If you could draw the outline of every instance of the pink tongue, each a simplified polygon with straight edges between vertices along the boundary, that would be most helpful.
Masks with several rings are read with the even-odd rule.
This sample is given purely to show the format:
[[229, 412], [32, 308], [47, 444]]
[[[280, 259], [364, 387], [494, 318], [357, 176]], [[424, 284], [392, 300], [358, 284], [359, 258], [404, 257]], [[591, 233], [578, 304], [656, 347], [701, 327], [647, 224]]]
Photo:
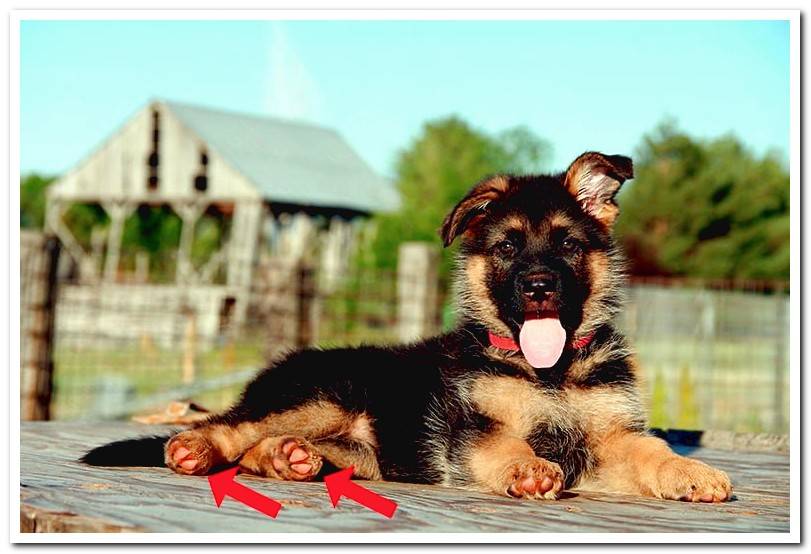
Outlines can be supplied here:
[[521, 329], [519, 337], [520, 345], [523, 354], [533, 368], [548, 368], [554, 366], [562, 354], [566, 340], [566, 333], [560, 323], [559, 319], [555, 317], [544, 317], [536, 319], [526, 319]]

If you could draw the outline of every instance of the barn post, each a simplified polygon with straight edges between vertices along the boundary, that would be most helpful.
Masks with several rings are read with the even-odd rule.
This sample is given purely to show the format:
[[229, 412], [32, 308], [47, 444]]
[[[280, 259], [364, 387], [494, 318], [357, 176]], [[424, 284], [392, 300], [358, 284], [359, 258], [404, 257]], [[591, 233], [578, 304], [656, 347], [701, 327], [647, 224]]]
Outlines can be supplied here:
[[264, 213], [264, 207], [261, 199], [252, 199], [236, 201], [231, 232], [231, 238], [228, 245], [227, 284], [230, 289], [234, 291], [235, 299], [233, 322], [236, 327], [242, 326], [246, 318], [255, 259]]
[[104, 228], [97, 225], [91, 230], [91, 244], [90, 261], [95, 271], [95, 276], [97, 280], [103, 269], [104, 252], [106, 240], [106, 234]]
[[117, 201], [115, 202], [105, 202], [101, 204], [102, 208], [106, 211], [111, 220], [111, 224], [107, 239], [107, 252], [104, 269], [104, 279], [107, 283], [115, 281], [118, 270], [123, 232], [125, 221], [132, 209], [132, 205], [126, 201]]
[[402, 342], [409, 342], [430, 336], [438, 330], [439, 315], [438, 298], [438, 280], [439, 252], [432, 244], [420, 242], [407, 242], [400, 245], [398, 256], [397, 287], [397, 313], [399, 337]]
[[352, 223], [338, 216], [333, 216], [330, 221], [329, 225], [324, 234], [323, 249], [320, 254], [321, 262], [320, 268], [321, 272], [321, 284], [326, 292], [333, 292], [343, 278], [347, 275], [352, 252], [352, 245], [354, 230]]
[[182, 224], [180, 241], [178, 249], [176, 273], [176, 283], [190, 283], [194, 277], [194, 273], [191, 260], [191, 251], [193, 244], [194, 234], [196, 225], [203, 212], [203, 206], [195, 201], [189, 202], [177, 202], [172, 204], [172, 207], [182, 220]]
[[141, 284], [146, 284], [149, 280], [149, 267], [150, 261], [149, 254], [145, 252], [137, 252], [135, 256], [135, 282]]

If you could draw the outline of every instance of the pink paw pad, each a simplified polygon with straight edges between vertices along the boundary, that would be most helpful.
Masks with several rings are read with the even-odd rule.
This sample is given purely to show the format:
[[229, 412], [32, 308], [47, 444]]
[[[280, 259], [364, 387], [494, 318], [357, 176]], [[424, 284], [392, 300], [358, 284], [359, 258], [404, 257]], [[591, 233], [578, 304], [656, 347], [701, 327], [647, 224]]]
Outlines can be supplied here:
[[180, 473], [193, 474], [197, 474], [203, 472], [208, 469], [204, 460], [201, 456], [203, 451], [198, 448], [198, 452], [195, 452], [195, 441], [190, 442], [181, 438], [173, 438], [167, 447], [166, 463], [169, 467]]
[[187, 470], [192, 470], [199, 464], [199, 460], [194, 458], [190, 450], [182, 446], [177, 446], [170, 455], [175, 464]]
[[521, 498], [556, 498], [563, 486], [563, 473], [558, 465], [539, 458], [532, 460], [515, 464], [509, 468], [510, 481], [506, 491], [509, 496]]
[[283, 444], [282, 451], [287, 460], [275, 458], [273, 462], [275, 468], [279, 471], [283, 471], [285, 466], [289, 466], [293, 471], [302, 475], [306, 475], [311, 472], [313, 467], [311, 463], [306, 463], [310, 457], [307, 451], [300, 447], [296, 440], [289, 440]]
[[274, 468], [283, 479], [304, 480], [314, 477], [320, 469], [322, 462], [321, 458], [318, 454], [311, 451], [312, 447], [301, 439], [291, 438], [284, 441], [281, 446], [279, 453], [273, 457], [272, 463]]
[[515, 483], [511, 486], [510, 491], [514, 496], [533, 495], [537, 493], [542, 495], [550, 491], [554, 486], [554, 482], [548, 477], [544, 477], [542, 481], [539, 482], [532, 477], [528, 477], [520, 481]]

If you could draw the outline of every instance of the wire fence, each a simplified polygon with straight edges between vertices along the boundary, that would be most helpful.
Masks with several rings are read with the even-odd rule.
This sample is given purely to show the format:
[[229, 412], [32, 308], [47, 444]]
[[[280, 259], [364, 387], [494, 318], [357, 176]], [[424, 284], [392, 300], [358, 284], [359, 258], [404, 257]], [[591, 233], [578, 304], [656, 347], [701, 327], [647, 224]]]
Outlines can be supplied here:
[[[266, 260], [258, 266], [250, 290], [211, 285], [151, 285], [123, 282], [88, 284], [58, 283], [51, 339], [53, 390], [49, 417], [56, 419], [117, 419], [161, 412], [171, 401], [184, 400], [197, 409], [220, 410], [235, 400], [243, 386], [259, 369], [289, 350], [312, 345], [324, 347], [362, 344], [384, 344], [441, 331], [443, 318], [447, 327], [452, 300], [439, 292], [435, 271], [412, 262], [403, 265], [412, 271], [354, 270], [337, 282], [313, 267]], [[652, 425], [665, 428], [704, 429], [785, 433], [788, 429], [788, 289], [782, 284], [650, 281], [634, 281], [628, 289], [628, 305], [617, 323], [627, 334], [638, 355], [643, 386], [648, 398]], [[22, 264], [23, 290], [42, 279], [42, 264]], [[23, 300], [24, 321], [40, 321], [33, 314], [48, 304], [27, 302]], [[31, 348], [33, 334], [24, 332], [24, 350], [36, 352], [42, 341]]]
[[397, 273], [377, 271], [354, 275], [340, 286], [327, 290], [320, 286], [317, 273], [311, 269], [279, 264], [259, 269], [255, 284], [245, 296], [224, 287], [105, 285], [94, 287], [74, 285], [64, 286], [56, 309], [54, 393], [53, 417], [61, 419], [109, 419], [158, 410], [172, 400], [189, 400], [210, 410], [219, 410], [233, 402], [246, 382], [259, 369], [290, 350], [313, 345], [324, 347], [365, 343], [391, 343], [398, 340]]
[[637, 355], [645, 389], [649, 396], [651, 422], [654, 426], [687, 429], [717, 429], [753, 432], [787, 433], [789, 418], [789, 294], [785, 283], [639, 280], [629, 286], [627, 306], [617, 324], [626, 332]]

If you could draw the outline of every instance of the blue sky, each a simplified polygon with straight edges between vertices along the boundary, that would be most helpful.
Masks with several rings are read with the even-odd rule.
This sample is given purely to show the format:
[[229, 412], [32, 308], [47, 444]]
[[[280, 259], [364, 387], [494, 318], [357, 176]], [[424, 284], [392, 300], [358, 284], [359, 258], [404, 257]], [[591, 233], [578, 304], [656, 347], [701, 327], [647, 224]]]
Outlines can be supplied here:
[[674, 118], [683, 129], [702, 138], [733, 132], [759, 154], [775, 148], [787, 159], [789, 146], [789, 22], [776, 21], [748, 22], [635, 21], [577, 22], [548, 21], [340, 22], [194, 21], [27, 21], [21, 28], [21, 172], [59, 173], [72, 167], [151, 98], [164, 98], [235, 110], [303, 119], [337, 128], [377, 171], [391, 176], [396, 152], [416, 136], [425, 120], [457, 113], [478, 128], [493, 132], [524, 124], [553, 144], [552, 169], [562, 169], [584, 149], [631, 154], [645, 134], [666, 117]]

